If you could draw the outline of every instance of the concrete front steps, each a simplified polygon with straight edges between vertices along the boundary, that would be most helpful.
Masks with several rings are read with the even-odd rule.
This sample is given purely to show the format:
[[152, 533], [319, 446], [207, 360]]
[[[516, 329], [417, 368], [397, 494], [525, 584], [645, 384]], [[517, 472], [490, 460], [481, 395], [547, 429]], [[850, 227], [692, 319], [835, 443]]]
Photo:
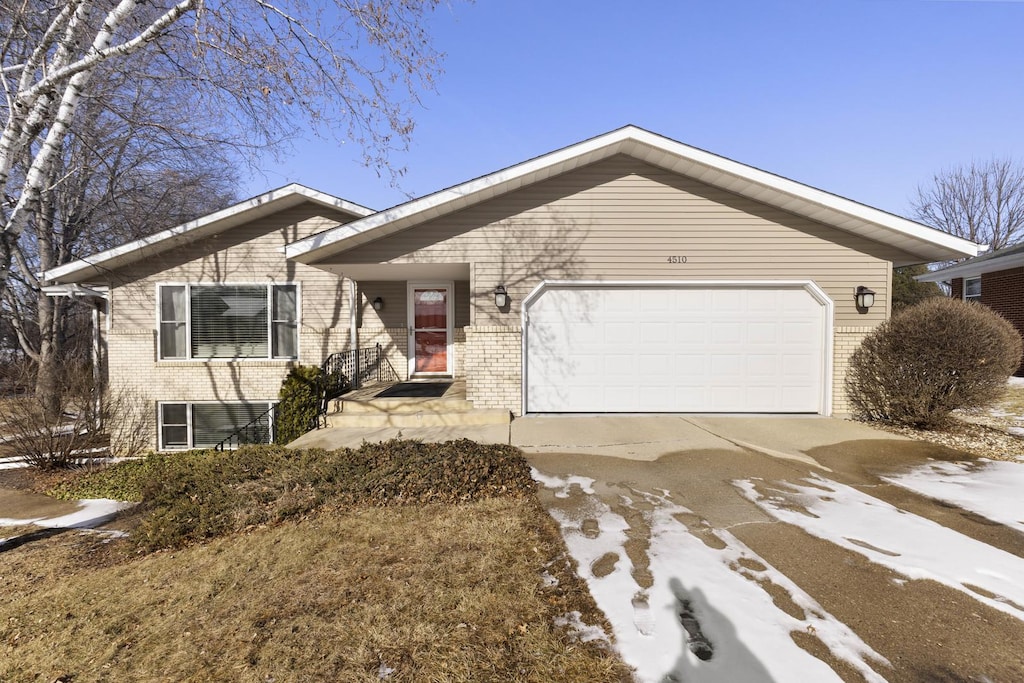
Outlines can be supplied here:
[[511, 413], [505, 409], [475, 409], [472, 402], [464, 399], [424, 398], [375, 398], [368, 400], [349, 400], [341, 399], [335, 402], [335, 411], [328, 414], [326, 420], [328, 428], [344, 429], [348, 428], [375, 429], [387, 427], [405, 428], [428, 427], [447, 427], [493, 425], [508, 425], [511, 421]]

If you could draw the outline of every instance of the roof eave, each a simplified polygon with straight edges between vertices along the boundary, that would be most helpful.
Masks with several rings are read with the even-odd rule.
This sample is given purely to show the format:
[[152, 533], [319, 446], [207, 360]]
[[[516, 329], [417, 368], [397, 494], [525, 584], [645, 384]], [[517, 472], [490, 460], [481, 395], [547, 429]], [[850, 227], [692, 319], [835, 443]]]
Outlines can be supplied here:
[[1024, 253], [992, 258], [976, 263], [968, 261], [918, 276], [914, 279], [924, 282], [943, 282], [958, 278], [978, 276], [982, 274], [1024, 266]]
[[245, 222], [257, 216], [277, 212], [309, 201], [353, 215], [358, 219], [372, 214], [374, 210], [299, 184], [293, 183], [248, 199], [210, 214], [151, 235], [45, 271], [40, 275], [44, 282], [61, 283], [80, 282], [99, 277], [109, 270], [127, 265], [141, 258], [164, 252], [178, 245], [185, 239], [213, 234]]
[[[622, 128], [395, 207], [382, 212], [295, 242], [285, 249], [288, 258], [307, 263], [320, 260], [363, 243], [384, 237], [422, 222], [457, 211], [496, 196], [620, 153], [625, 153], [652, 164], [722, 188], [852, 232], [859, 232], [866, 227], [880, 234], [872, 239], [888, 243], [918, 259], [907, 263], [955, 259], [978, 255], [978, 245], [918, 223], [661, 136], [633, 126]], [[767, 201], [760, 193], [772, 194], [775, 201]]]

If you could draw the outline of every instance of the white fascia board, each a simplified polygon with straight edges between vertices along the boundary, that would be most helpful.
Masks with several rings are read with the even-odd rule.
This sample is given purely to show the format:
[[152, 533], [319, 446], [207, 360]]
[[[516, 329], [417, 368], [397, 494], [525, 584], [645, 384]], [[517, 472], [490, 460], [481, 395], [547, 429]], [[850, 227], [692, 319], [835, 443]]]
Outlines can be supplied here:
[[[589, 163], [621, 153], [626, 153], [714, 185], [723, 186], [723, 176], [729, 176], [788, 196], [772, 201], [750, 195], [752, 199], [777, 205], [786, 204], [792, 212], [807, 215], [824, 209], [834, 218], [827, 223], [835, 225], [839, 215], [876, 226], [893, 235], [893, 240], [875, 238], [904, 250], [909, 250], [905, 239], [950, 251], [949, 258], [978, 255], [978, 245], [915, 222], [664, 137], [634, 126], [622, 128], [470, 181], [295, 242], [286, 248], [286, 257], [310, 262], [318, 257], [309, 253], [352, 239], [352, 246], [387, 235], [421, 221], [458, 210], [499, 194], [574, 168], [584, 160]], [[651, 149], [672, 155], [680, 163], [668, 165], [650, 156]]]
[[977, 276], [989, 272], [993, 272], [1017, 267], [1024, 266], [1024, 253], [1009, 255], [1003, 258], [998, 257], [975, 262], [969, 261], [951, 266], [915, 277], [916, 280], [924, 282], [944, 282], [956, 278]]
[[78, 284], [65, 284], [63, 285], [51, 285], [42, 287], [43, 293], [47, 296], [53, 297], [66, 296], [75, 298], [80, 297], [91, 297], [103, 299], [109, 299], [109, 287], [104, 285], [90, 285], [86, 286]]
[[254, 210], [271, 208], [274, 204], [288, 204], [288, 200], [304, 199], [360, 217], [372, 214], [373, 210], [299, 184], [293, 183], [246, 200], [221, 210], [140, 239], [124, 244], [46, 271], [41, 274], [44, 281], [57, 281], [85, 270], [96, 269], [113, 260], [137, 252], [148, 247], [155, 247], [163, 242], [230, 219], [238, 220], [246, 213]]

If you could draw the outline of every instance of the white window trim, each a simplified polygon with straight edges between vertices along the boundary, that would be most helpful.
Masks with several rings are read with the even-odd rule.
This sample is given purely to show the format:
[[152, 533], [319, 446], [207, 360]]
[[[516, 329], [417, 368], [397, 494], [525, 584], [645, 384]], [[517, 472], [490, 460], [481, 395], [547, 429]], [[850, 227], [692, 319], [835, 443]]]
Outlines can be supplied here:
[[[265, 410], [269, 410], [273, 406], [278, 405], [280, 401], [275, 399], [247, 401], [243, 400], [235, 401], [198, 400], [166, 400], [157, 402], [157, 420], [158, 452], [183, 452], [198, 448], [193, 445], [193, 425], [192, 406], [204, 404], [238, 404], [257, 405], [262, 404], [266, 406]], [[165, 447], [163, 441], [163, 405], [186, 405], [187, 446], [183, 448], [175, 447]], [[273, 421], [273, 414], [270, 419]]]
[[[962, 287], [962, 299], [965, 301], [976, 301], [980, 303], [982, 292], [982, 279], [980, 275], [976, 276], [968, 277], [963, 278]], [[979, 293], [975, 296], [968, 296], [967, 292], [968, 290], [968, 282], [978, 280], [978, 285]]]
[[[284, 363], [299, 361], [301, 357], [301, 341], [303, 297], [301, 281], [234, 282], [198, 282], [168, 281], [155, 284], [155, 328], [157, 332], [155, 353], [157, 363], [208, 362], [212, 363], [263, 362], [270, 361]], [[209, 287], [211, 286], [261, 286], [267, 289], [267, 325], [268, 355], [263, 357], [249, 357], [227, 358], [195, 357], [191, 355], [191, 287]], [[185, 287], [186, 293], [186, 356], [182, 358], [161, 358], [162, 345], [161, 314], [161, 291], [162, 287]], [[273, 290], [274, 286], [294, 286], [296, 290], [296, 357], [273, 357]]]

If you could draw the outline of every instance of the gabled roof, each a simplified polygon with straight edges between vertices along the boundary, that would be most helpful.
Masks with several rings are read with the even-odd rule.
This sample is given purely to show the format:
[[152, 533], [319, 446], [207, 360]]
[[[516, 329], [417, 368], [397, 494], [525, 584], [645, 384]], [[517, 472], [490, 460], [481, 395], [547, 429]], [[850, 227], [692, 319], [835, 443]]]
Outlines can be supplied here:
[[878, 241], [905, 252], [915, 258], [900, 264], [937, 261], [977, 255], [978, 245], [897, 216], [672, 140], [634, 126], [626, 126], [619, 129], [338, 227], [330, 229], [288, 245], [285, 252], [288, 258], [307, 263], [318, 261], [351, 248], [468, 207], [603, 159], [623, 154], [769, 205]]
[[1024, 266], [1024, 243], [1021, 243], [993, 251], [941, 269], [916, 277], [918, 281], [933, 282], [948, 281], [955, 278], [978, 276], [984, 273]]
[[373, 210], [299, 184], [290, 184], [238, 203], [224, 209], [154, 234], [63, 265], [44, 272], [41, 278], [46, 282], [83, 282], [117, 268], [161, 253], [186, 243], [218, 233], [254, 219], [296, 206], [308, 201], [347, 213], [357, 218], [372, 214]]

